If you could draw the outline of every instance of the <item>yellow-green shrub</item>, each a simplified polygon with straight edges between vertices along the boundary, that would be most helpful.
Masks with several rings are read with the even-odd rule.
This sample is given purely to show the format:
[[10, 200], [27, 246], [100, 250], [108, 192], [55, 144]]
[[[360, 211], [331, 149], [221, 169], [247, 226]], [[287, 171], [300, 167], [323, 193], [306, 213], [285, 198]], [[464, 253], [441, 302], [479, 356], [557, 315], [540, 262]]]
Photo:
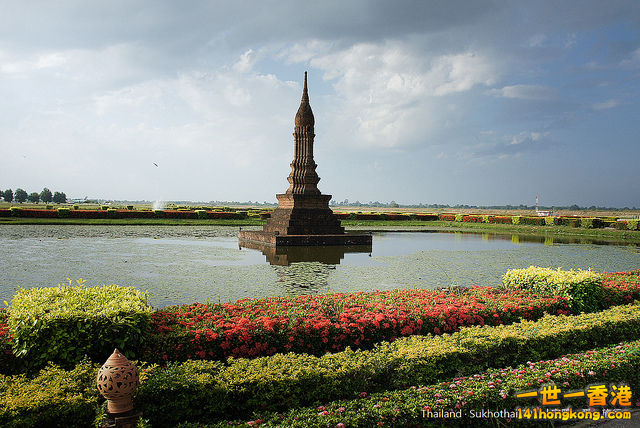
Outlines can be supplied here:
[[516, 225], [519, 224], [520, 224], [522, 217], [523, 216], [512, 216], [512, 224]]
[[97, 287], [67, 286], [60, 285], [55, 287], [20, 289], [11, 302], [8, 321], [9, 332], [13, 337], [13, 347], [15, 355], [30, 367], [41, 367], [49, 361], [68, 366], [79, 362], [85, 354], [97, 361], [104, 361], [116, 346], [133, 358], [138, 352], [149, 325], [152, 309], [147, 302], [145, 294], [132, 287], [122, 287], [115, 285]]
[[62, 207], [57, 209], [58, 217], [62, 218], [66, 218], [69, 217], [71, 209]]
[[198, 219], [206, 219], [207, 215], [207, 214], [206, 210], [196, 210], [194, 211]]
[[458, 222], [462, 222], [464, 217], [464, 215], [462, 214], [456, 214], [455, 217], [455, 221]]
[[638, 230], [639, 228], [639, 220], [627, 220], [627, 225], [628, 229], [633, 230]]
[[510, 288], [528, 289], [542, 294], [557, 295], [567, 297], [569, 305], [574, 313], [595, 311], [603, 307], [604, 291], [601, 286], [603, 276], [590, 270], [566, 271], [531, 266], [526, 269], [518, 269], [508, 270], [503, 277], [503, 287]]
[[0, 375], [0, 425], [8, 427], [53, 427], [57, 426], [74, 427], [84, 427], [91, 426], [95, 417], [99, 399], [97, 389], [95, 385], [98, 366], [84, 361], [68, 372], [58, 367], [50, 366], [44, 369], [33, 379], [24, 375], [6, 376]]

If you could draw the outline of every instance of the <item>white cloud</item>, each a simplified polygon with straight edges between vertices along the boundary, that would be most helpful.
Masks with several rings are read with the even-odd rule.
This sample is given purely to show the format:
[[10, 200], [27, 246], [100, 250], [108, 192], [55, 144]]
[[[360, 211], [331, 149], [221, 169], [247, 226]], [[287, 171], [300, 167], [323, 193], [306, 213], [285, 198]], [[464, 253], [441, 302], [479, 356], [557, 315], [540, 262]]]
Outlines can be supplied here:
[[487, 94], [492, 96], [517, 99], [532, 100], [548, 100], [553, 99], [555, 95], [553, 89], [545, 86], [519, 84], [519, 85], [506, 86], [500, 89], [495, 88], [487, 91]]
[[[305, 45], [307, 56], [298, 55], [304, 48], [295, 46], [287, 52], [287, 58], [292, 61], [307, 57], [311, 66], [323, 71], [323, 80], [332, 81], [337, 94], [331, 101], [332, 117], [339, 126], [335, 129], [346, 135], [354, 135], [348, 142], [387, 147], [396, 147], [419, 143], [427, 143], [430, 135], [446, 126], [451, 117], [459, 114], [457, 107], [443, 99], [447, 96], [463, 93], [478, 85], [492, 85], [499, 74], [497, 65], [488, 57], [477, 52], [465, 52], [454, 54], [430, 56], [403, 41], [387, 41], [383, 43], [362, 43], [328, 52], [323, 44]], [[309, 49], [316, 45], [320, 51], [310, 54]]]
[[592, 104], [592, 109], [597, 110], [604, 110], [614, 108], [621, 104], [618, 100], [612, 99], [611, 99], [598, 103]]

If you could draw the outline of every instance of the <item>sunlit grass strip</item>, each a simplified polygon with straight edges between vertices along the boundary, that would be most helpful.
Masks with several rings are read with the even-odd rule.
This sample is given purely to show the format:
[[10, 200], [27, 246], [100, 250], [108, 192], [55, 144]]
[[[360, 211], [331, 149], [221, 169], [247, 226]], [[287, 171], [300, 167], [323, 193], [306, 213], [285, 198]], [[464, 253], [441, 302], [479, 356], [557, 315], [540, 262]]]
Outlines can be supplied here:
[[[479, 414], [482, 409], [497, 411], [515, 412], [516, 407], [541, 406], [537, 399], [517, 399], [515, 393], [539, 389], [543, 385], [554, 384], [563, 392], [584, 390], [588, 385], [626, 383], [637, 396], [640, 385], [640, 341], [633, 341], [549, 360], [530, 362], [511, 368], [490, 369], [475, 375], [451, 378], [441, 382], [424, 386], [413, 386], [405, 390], [385, 391], [372, 394], [362, 391], [361, 398], [344, 401], [323, 401], [311, 407], [297, 408], [281, 414], [255, 412], [250, 419], [239, 421], [226, 421], [204, 426], [217, 427], [235, 425], [247, 425], [301, 427], [352, 427], [433, 425], [438, 426], [446, 422], [447, 426], [468, 426], [472, 424], [491, 424], [490, 420], [472, 420], [471, 410]], [[462, 419], [433, 420], [423, 417], [423, 410], [436, 413], [461, 411]], [[564, 400], [563, 407], [570, 405], [577, 409], [588, 408], [585, 398]], [[631, 408], [640, 407], [640, 401], [634, 397]], [[182, 426], [195, 426], [202, 427], [202, 424]], [[509, 422], [506, 417], [502, 422]]]
[[[584, 314], [576, 316], [547, 316], [537, 322], [527, 321], [505, 326], [464, 328], [458, 333], [435, 336], [415, 336], [384, 344], [371, 351], [347, 351], [316, 357], [303, 354], [283, 354], [253, 359], [230, 359], [226, 368], [221, 362], [197, 361], [170, 365], [167, 370], [155, 366], [144, 374], [149, 381], [141, 385], [138, 395], [139, 403], [150, 407], [160, 420], [175, 417], [185, 408], [201, 417], [212, 418], [268, 408], [275, 410], [298, 407], [321, 401], [356, 398], [362, 391], [371, 392], [405, 388], [412, 385], [429, 384], [448, 378], [467, 375], [492, 367], [501, 367], [523, 363], [527, 361], [554, 358], [568, 352], [576, 352], [625, 340], [640, 340], [640, 303], [632, 305], [620, 306], [595, 314]], [[174, 396], [172, 414], [164, 414], [158, 404], [168, 395]], [[176, 392], [183, 389], [187, 391], [200, 391], [201, 397]], [[190, 408], [192, 402], [205, 403], [195, 410]]]

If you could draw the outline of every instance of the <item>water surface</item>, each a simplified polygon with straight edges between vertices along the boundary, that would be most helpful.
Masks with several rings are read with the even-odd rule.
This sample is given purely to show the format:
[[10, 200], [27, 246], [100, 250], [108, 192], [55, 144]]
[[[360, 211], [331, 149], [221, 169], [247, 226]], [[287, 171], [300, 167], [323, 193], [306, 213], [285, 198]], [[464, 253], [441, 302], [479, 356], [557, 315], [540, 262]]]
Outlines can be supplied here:
[[66, 278], [87, 280], [90, 285], [110, 284], [131, 285], [148, 292], [152, 304], [157, 307], [178, 303], [231, 301], [247, 297], [251, 298], [304, 293], [342, 292], [397, 288], [486, 285], [496, 286], [507, 269], [527, 267], [531, 265], [566, 269], [589, 268], [599, 271], [620, 271], [640, 268], [640, 248], [635, 245], [603, 245], [599, 243], [562, 241], [541, 237], [525, 237], [500, 234], [400, 232], [374, 232], [371, 253], [345, 253], [339, 265], [314, 262], [293, 263], [288, 266], [271, 265], [260, 251], [238, 247], [237, 227], [215, 226], [142, 226], [2, 225], [0, 229], [0, 301], [9, 300], [19, 285], [24, 288], [51, 286], [67, 282]]

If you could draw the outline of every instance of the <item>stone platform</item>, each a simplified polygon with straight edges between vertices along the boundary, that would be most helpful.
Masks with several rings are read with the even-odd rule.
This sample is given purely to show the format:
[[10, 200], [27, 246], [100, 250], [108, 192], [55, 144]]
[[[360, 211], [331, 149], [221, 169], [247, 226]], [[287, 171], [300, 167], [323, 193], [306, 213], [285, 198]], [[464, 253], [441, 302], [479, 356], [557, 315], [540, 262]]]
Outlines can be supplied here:
[[331, 246], [338, 245], [342, 246], [355, 245], [372, 245], [372, 236], [368, 234], [351, 234], [347, 233], [337, 234], [292, 235], [277, 234], [273, 232], [263, 231], [240, 231], [238, 237], [241, 244], [246, 241], [273, 246]]

